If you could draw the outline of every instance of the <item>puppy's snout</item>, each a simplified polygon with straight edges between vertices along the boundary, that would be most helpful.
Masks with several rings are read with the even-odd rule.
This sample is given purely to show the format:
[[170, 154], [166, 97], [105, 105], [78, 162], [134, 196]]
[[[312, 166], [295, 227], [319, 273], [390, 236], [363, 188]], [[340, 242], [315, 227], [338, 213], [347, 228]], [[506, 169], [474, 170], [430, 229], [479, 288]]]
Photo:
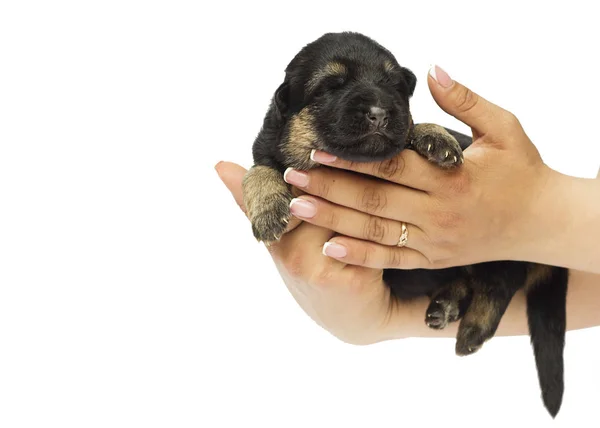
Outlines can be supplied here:
[[371, 125], [376, 128], [382, 127], [386, 127], [388, 123], [388, 112], [384, 108], [372, 106], [366, 114], [366, 118]]

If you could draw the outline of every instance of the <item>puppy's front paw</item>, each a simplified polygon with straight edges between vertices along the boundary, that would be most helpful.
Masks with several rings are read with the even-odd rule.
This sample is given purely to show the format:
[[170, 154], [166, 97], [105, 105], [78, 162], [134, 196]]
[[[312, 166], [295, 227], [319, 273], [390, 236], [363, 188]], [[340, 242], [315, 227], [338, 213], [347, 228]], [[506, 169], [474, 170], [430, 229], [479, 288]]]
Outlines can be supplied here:
[[256, 239], [267, 244], [277, 241], [286, 230], [291, 215], [289, 205], [292, 199], [292, 194], [290, 188], [283, 178], [282, 173], [268, 166], [257, 165], [252, 167], [245, 176], [242, 183], [243, 197], [249, 219], [252, 225], [253, 233]]
[[464, 162], [462, 150], [457, 140], [452, 136], [446, 133], [441, 133], [435, 132], [424, 134], [416, 135], [412, 143], [415, 151], [425, 157], [430, 161], [443, 168], [452, 168], [458, 166]]
[[286, 194], [276, 194], [264, 199], [257, 210], [253, 211], [250, 216], [253, 234], [257, 240], [268, 244], [279, 240], [287, 228], [290, 218], [290, 212], [289, 205], [292, 199], [291, 193]]

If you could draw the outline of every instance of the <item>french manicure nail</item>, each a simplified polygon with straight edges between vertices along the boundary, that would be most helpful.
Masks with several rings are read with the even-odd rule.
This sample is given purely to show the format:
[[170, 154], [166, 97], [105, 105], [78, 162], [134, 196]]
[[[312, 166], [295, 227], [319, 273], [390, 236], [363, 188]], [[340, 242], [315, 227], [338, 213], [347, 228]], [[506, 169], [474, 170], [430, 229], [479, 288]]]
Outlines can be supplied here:
[[283, 177], [285, 182], [292, 185], [300, 187], [305, 187], [308, 185], [309, 179], [308, 175], [304, 172], [298, 171], [292, 168], [288, 168], [284, 173]]
[[346, 256], [347, 255], [347, 251], [345, 247], [339, 244], [331, 242], [326, 242], [323, 247], [323, 254], [334, 258], [342, 258]]
[[333, 162], [338, 159], [337, 158], [337, 157], [328, 153], [314, 149], [311, 152], [310, 158], [315, 162], [320, 163], [329, 163]]
[[434, 80], [439, 83], [441, 87], [447, 88], [452, 86], [453, 82], [449, 75], [440, 67], [436, 65], [434, 65], [430, 68], [429, 73]]
[[298, 217], [308, 218], [312, 218], [316, 213], [316, 208], [314, 204], [309, 201], [303, 199], [295, 198], [290, 202], [290, 212], [294, 215]]

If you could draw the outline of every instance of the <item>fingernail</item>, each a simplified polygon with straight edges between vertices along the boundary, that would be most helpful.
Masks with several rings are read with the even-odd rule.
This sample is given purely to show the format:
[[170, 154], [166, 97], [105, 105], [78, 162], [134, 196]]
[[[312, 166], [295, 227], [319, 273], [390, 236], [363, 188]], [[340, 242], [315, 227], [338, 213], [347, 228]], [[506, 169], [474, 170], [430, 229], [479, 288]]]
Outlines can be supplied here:
[[342, 258], [346, 256], [347, 255], [347, 251], [345, 247], [339, 244], [331, 242], [326, 242], [323, 247], [323, 253], [324, 255], [336, 258]]
[[337, 157], [328, 153], [322, 151], [318, 151], [314, 148], [311, 152], [310, 158], [315, 162], [320, 163], [329, 163], [334, 162], [337, 158]]
[[288, 168], [284, 173], [283, 177], [285, 182], [289, 184], [294, 185], [300, 187], [305, 187], [308, 185], [309, 179], [308, 175], [306, 173], [295, 170], [292, 168]]
[[314, 204], [309, 201], [303, 199], [293, 198], [290, 204], [290, 212], [294, 215], [299, 217], [308, 218], [312, 218], [316, 213], [316, 208]]
[[436, 65], [434, 65], [430, 68], [429, 73], [433, 79], [437, 81], [442, 87], [447, 88], [451, 86], [453, 82], [449, 75], [440, 67]]
[[215, 170], [220, 180], [223, 180], [220, 169], [221, 165], [222, 162], [220, 162], [216, 165], [215, 166]]

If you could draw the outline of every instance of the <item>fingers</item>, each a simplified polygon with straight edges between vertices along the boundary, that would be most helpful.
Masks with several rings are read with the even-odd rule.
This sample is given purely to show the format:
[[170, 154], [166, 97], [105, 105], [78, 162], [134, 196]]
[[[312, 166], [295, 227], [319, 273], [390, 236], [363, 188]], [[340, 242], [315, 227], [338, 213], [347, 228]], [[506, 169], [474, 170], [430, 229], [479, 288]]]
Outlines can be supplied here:
[[324, 244], [336, 234], [329, 230], [307, 223], [303, 222], [293, 230], [283, 235], [279, 241], [268, 248], [271, 255], [276, 262], [285, 269], [288, 274], [293, 278], [314, 279], [307, 277], [313, 275], [320, 276], [326, 273], [340, 272], [346, 265], [345, 262], [327, 257], [323, 254], [322, 249]]
[[288, 169], [283, 177], [287, 182], [299, 188], [309, 194], [320, 197], [336, 204], [381, 217], [419, 225], [420, 215], [423, 211], [423, 207], [428, 201], [428, 195], [423, 192], [395, 184], [334, 169], [319, 167], [306, 172]]
[[[303, 222], [298, 218], [292, 217], [285, 233], [279, 241], [269, 246], [269, 253], [287, 269], [294, 273], [303, 272], [310, 272], [311, 267], [320, 266], [342, 269], [346, 264], [322, 255], [322, 248], [324, 243], [334, 236], [335, 232], [318, 226]], [[220, 178], [232, 194], [240, 209], [245, 212], [245, 208], [243, 203], [242, 182], [247, 170], [237, 164], [228, 162], [219, 162], [215, 168]]]
[[[367, 214], [345, 207], [336, 205], [324, 200], [310, 196], [303, 196], [293, 200], [291, 206], [292, 214], [309, 223], [335, 231], [339, 234], [388, 246], [397, 246], [402, 234], [402, 226], [401, 222]], [[407, 225], [410, 238], [408, 242], [408, 247], [421, 251], [426, 249], [428, 241], [423, 231], [415, 225]]]
[[[224, 183], [234, 198], [240, 209], [246, 214], [246, 209], [243, 201], [242, 182], [247, 170], [241, 166], [237, 164], [229, 162], [219, 162], [215, 167], [215, 169], [223, 183]], [[296, 228], [302, 221], [296, 218], [291, 218], [285, 233], [286, 233]]]
[[311, 155], [311, 159], [318, 163], [340, 169], [349, 170], [383, 179], [395, 183], [405, 185], [418, 190], [429, 191], [436, 189], [441, 181], [447, 177], [451, 172], [438, 167], [414, 151], [409, 149], [401, 151], [397, 156], [388, 160], [377, 162], [355, 162], [344, 160], [323, 152], [317, 151], [313, 151]]
[[452, 80], [448, 74], [437, 65], [431, 68], [428, 78], [428, 83], [432, 96], [441, 109], [464, 123], [473, 129], [477, 137], [483, 136], [496, 131], [508, 120], [514, 119], [514, 116], [509, 112], [483, 98], [468, 88], [457, 82]]
[[348, 264], [377, 269], [409, 269], [430, 268], [432, 263], [421, 253], [414, 249], [406, 247], [397, 247], [387, 246], [348, 237], [336, 237], [331, 239], [324, 245], [323, 252], [330, 257]]

